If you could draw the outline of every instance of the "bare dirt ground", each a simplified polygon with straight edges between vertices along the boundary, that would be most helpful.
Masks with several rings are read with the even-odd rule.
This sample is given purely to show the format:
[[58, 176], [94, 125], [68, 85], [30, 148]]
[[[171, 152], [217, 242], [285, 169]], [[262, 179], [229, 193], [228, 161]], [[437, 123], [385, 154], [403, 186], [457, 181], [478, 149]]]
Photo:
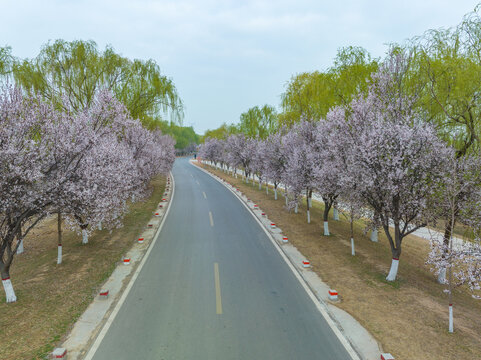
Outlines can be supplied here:
[[4, 293], [0, 297], [0, 359], [44, 359], [47, 353], [53, 349], [87, 307], [97, 293], [104, 280], [108, 278], [123, 255], [135, 242], [139, 233], [146, 225], [162, 196], [165, 185], [165, 177], [158, 176], [151, 184], [153, 192], [149, 199], [130, 206], [130, 212], [125, 216], [122, 229], [97, 231], [90, 236], [88, 245], [81, 245], [81, 236], [63, 226], [63, 263], [57, 266], [57, 226], [56, 217], [46, 219], [31, 232], [24, 241], [25, 252], [15, 257], [11, 272], [11, 277], [18, 299], [16, 303], [6, 305]]
[[310, 260], [314, 271], [333, 288], [338, 290], [342, 301], [338, 306], [352, 315], [379, 341], [385, 351], [392, 353], [397, 360], [481, 359], [481, 301], [473, 299], [466, 289], [456, 289], [454, 296], [454, 320], [455, 332], [448, 334], [448, 298], [443, 292], [444, 287], [436, 282], [435, 277], [424, 263], [429, 249], [429, 243], [425, 240], [411, 235], [404, 240], [397, 281], [388, 284], [385, 280], [391, 261], [390, 249], [386, 237], [379, 231], [379, 243], [371, 242], [360, 221], [355, 227], [356, 256], [351, 256], [349, 228], [349, 222], [340, 214], [340, 221], [329, 220], [330, 236], [322, 236], [322, 204], [313, 201], [314, 208], [311, 214], [311, 224], [307, 224], [305, 203], [300, 207], [298, 214], [286, 211], [284, 199], [280, 193], [277, 202], [271, 190], [267, 196], [264, 186], [258, 191], [258, 184], [253, 186], [220, 171], [204, 166], [208, 170], [234, 184], [260, 207], [282, 230], [289, 237], [289, 241]]

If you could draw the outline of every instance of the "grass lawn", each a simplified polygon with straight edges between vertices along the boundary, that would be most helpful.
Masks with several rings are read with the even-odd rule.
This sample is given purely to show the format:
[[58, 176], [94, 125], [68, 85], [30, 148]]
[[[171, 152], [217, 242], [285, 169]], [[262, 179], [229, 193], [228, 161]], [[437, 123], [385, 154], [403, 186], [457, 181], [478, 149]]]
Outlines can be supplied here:
[[108, 278], [123, 255], [135, 242], [138, 235], [146, 225], [162, 196], [165, 186], [166, 177], [160, 176], [154, 179], [151, 184], [153, 191], [151, 197], [145, 201], [130, 206], [130, 210], [124, 219], [122, 228], [109, 232], [108, 230], [96, 231], [90, 236], [88, 244], [82, 245], [80, 236], [64, 227], [63, 238], [63, 263], [57, 266], [57, 227], [56, 216], [46, 219], [35, 228], [24, 241], [25, 252], [15, 257], [11, 270], [11, 278], [18, 299], [16, 303], [6, 304], [3, 289], [0, 298], [0, 336], [2, 340], [0, 348], [0, 359], [43, 359], [62, 339], [77, 319], [85, 310], [97, 293], [102, 283]]
[[322, 223], [323, 204], [313, 201], [313, 208], [311, 212], [311, 224], [307, 224], [305, 203], [299, 207], [299, 214], [286, 211], [284, 198], [279, 192], [278, 201], [274, 200], [273, 190], [266, 195], [265, 185], [260, 191], [257, 185], [245, 184], [240, 177], [236, 179], [220, 171], [204, 166], [208, 170], [225, 179], [236, 186], [259, 206], [282, 230], [292, 244], [310, 260], [313, 270], [332, 288], [338, 290], [342, 301], [338, 306], [352, 315], [379, 341], [385, 351], [390, 352], [395, 356], [396, 360], [481, 359], [481, 301], [473, 299], [466, 289], [458, 288], [454, 294], [454, 334], [448, 334], [448, 298], [425, 263], [429, 247], [428, 241], [414, 236], [407, 237], [403, 242], [403, 250], [400, 260], [398, 279], [391, 283], [385, 281], [391, 262], [391, 254], [388, 242], [382, 231], [379, 232], [379, 243], [369, 241], [369, 234], [364, 234], [364, 225], [360, 222], [356, 223], [355, 230], [356, 256], [351, 256], [349, 222], [340, 214], [340, 221], [329, 220], [330, 236], [323, 236]]

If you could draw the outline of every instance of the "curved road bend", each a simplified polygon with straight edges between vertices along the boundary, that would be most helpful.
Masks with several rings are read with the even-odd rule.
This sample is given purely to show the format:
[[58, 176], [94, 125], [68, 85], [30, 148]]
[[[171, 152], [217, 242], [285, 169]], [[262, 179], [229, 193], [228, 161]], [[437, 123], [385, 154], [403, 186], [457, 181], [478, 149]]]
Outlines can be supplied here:
[[173, 203], [157, 242], [131, 290], [94, 356], [94, 360], [127, 359], [203, 360], [208, 359], [230, 360], [303, 359], [346, 360], [350, 357], [293, 274], [258, 224], [245, 207], [221, 184], [190, 164], [186, 158], [176, 160], [173, 170], [176, 187]]

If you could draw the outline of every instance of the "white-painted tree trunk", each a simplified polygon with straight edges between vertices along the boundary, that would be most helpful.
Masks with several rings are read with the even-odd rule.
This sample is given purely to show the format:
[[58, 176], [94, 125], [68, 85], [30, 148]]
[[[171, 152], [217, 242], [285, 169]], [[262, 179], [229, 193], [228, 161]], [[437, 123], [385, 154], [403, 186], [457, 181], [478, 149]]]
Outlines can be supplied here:
[[453, 305], [451, 304], [449, 304], [449, 333], [453, 333], [454, 332], [453, 319]]
[[260, 180], [259, 181], [259, 190], [263, 189], [262, 188], [262, 184]]
[[268, 195], [268, 190], [269, 188], [267, 182], [266, 183], [266, 195]]
[[100, 230], [101, 232], [102, 228], [102, 223], [103, 222], [99, 221], [98, 226], [98, 230]]
[[308, 207], [311, 208], [312, 206], [312, 198], [309, 198], [307, 199], [308, 203]]
[[6, 301], [7, 303], [16, 302], [17, 298], [14, 291], [13, 286], [11, 282], [10, 278], [5, 278], [7, 279], [2, 279], [2, 282], [6, 296]]
[[393, 258], [392, 261], [390, 270], [388, 275], [386, 278], [387, 281], [395, 281], [397, 275], [399, 264], [399, 259], [397, 259]]
[[83, 229], [82, 232], [82, 244], [87, 244], [88, 242], [88, 233], [86, 229]]
[[351, 238], [351, 252], [352, 256], [355, 256], [355, 249], [354, 240], [355, 239]]
[[58, 253], [57, 264], [61, 264], [62, 262], [62, 245], [59, 244], [58, 247]]
[[285, 199], [286, 206], [288, 206], [288, 198], [286, 194]]
[[274, 189], [275, 200], [277, 200], [277, 189]]
[[324, 221], [324, 236], [328, 236], [330, 235], [329, 230], [328, 222], [326, 221]]
[[337, 208], [334, 208], [333, 211], [333, 218], [335, 221], [339, 221], [339, 212]]
[[377, 229], [373, 229], [371, 233], [370, 240], [374, 242], [378, 242], [378, 231]]
[[296, 202], [295, 211], [296, 215], [298, 212], [298, 205]]
[[22, 239], [19, 246], [18, 246], [16, 254], [22, 254], [24, 251], [23, 241]]
[[443, 284], [447, 283], [446, 282], [446, 268], [442, 268], [439, 273], [438, 276], [438, 283]]
[[310, 225], [311, 220], [310, 215], [310, 210], [307, 210], [307, 221]]

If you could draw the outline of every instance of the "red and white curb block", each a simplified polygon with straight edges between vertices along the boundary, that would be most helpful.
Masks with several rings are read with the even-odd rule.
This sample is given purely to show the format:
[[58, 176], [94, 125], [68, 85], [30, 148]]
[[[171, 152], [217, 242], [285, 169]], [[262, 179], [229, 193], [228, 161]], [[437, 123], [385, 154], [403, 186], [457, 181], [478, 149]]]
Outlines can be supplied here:
[[258, 205], [256, 204], [253, 205], [254, 209], [259, 209]]
[[311, 266], [309, 261], [307, 260], [303, 260], [302, 263], [303, 268], [309, 268]]
[[395, 358], [389, 353], [382, 353], [381, 356], [381, 360], [395, 360]]
[[337, 290], [330, 289], [328, 292], [328, 296], [329, 300], [334, 301], [335, 301], [339, 300], [338, 295], [338, 294]]
[[144, 242], [144, 238], [138, 238], [138, 243], [142, 244]]
[[153, 224], [148, 224], [147, 226], [148, 228], [152, 228], [153, 226]]
[[260, 214], [263, 216], [261, 217], [266, 217], [266, 214], [264, 213]]
[[156, 212], [158, 213], [155, 213], [156, 218], [157, 217], [160, 217], [161, 216], [160, 213]]
[[51, 354], [51, 359], [67, 359], [67, 350], [64, 348], [56, 348]]
[[129, 258], [123, 258], [122, 260], [124, 265], [129, 265], [131, 263], [131, 259]]
[[109, 295], [109, 290], [101, 290], [99, 294], [99, 298], [103, 300], [108, 299]]
[[284, 236], [283, 235], [282, 241], [283, 243], [287, 243], [288, 241], [288, 237]]
[[270, 226], [271, 229], [275, 229], [276, 228], [276, 224], [275, 223], [271, 223]]

